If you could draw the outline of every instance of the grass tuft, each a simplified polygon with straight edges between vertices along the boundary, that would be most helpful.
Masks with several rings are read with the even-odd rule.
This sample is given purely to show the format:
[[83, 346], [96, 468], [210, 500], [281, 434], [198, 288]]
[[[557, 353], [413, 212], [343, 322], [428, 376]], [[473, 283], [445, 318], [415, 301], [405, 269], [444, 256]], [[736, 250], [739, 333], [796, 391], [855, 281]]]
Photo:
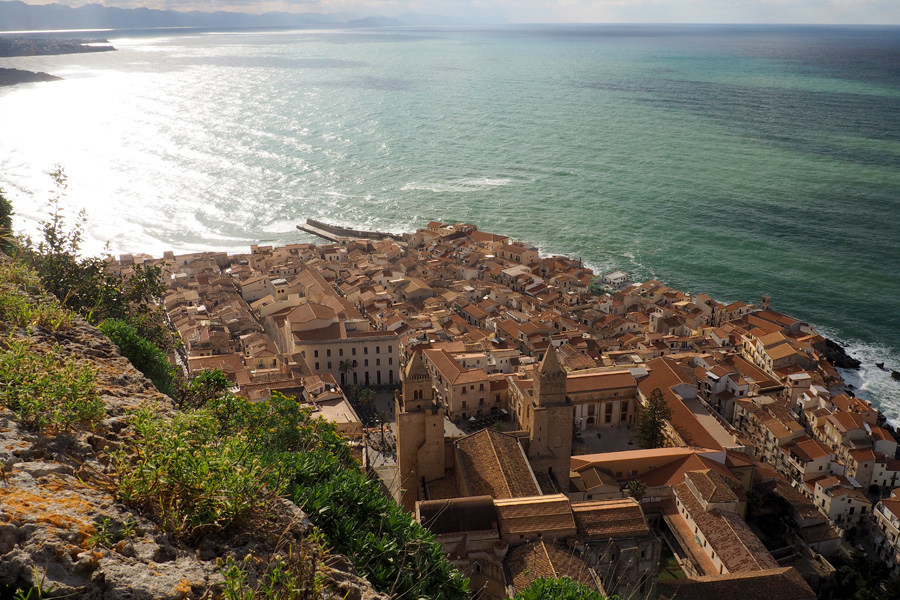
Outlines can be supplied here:
[[50, 427], [60, 430], [68, 430], [77, 425], [93, 426], [105, 416], [105, 409], [97, 393], [95, 381], [96, 373], [89, 365], [78, 363], [71, 358], [62, 356], [58, 346], [48, 353], [37, 352], [29, 339], [17, 339], [10, 336], [3, 341], [4, 351], [0, 356], [0, 403], [14, 412], [23, 426], [37, 431]]

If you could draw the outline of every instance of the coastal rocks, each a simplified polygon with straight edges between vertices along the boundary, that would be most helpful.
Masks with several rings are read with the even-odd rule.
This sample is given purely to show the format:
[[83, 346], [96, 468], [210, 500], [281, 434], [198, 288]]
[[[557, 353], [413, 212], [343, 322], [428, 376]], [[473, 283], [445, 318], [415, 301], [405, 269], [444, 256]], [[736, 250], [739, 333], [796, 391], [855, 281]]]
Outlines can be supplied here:
[[845, 369], [859, 369], [861, 362], [847, 354], [845, 348], [840, 344], [830, 339], [826, 339], [825, 352], [824, 352], [826, 360], [835, 367]]
[[324, 566], [311, 550], [308, 538], [313, 530], [302, 510], [287, 500], [274, 497], [265, 509], [225, 532], [213, 532], [191, 539], [174, 538], [146, 515], [117, 501], [115, 480], [107, 474], [108, 452], [127, 447], [132, 434], [129, 411], [143, 406], [163, 415], [174, 410], [171, 400], [158, 392], [96, 329], [78, 319], [70, 329], [55, 333], [40, 329], [7, 331], [7, 335], [27, 337], [33, 350], [88, 363], [95, 369], [97, 390], [106, 410], [106, 417], [91, 431], [53, 432], [51, 428], [40, 433], [22, 428], [11, 411], [0, 407], [0, 595], [39, 587], [56, 595], [89, 600], [177, 600], [221, 597], [228, 565], [238, 565], [249, 588], [257, 584], [273, 560], [304, 561], [301, 565], [319, 565], [322, 598], [369, 600], [387, 600], [339, 560]]

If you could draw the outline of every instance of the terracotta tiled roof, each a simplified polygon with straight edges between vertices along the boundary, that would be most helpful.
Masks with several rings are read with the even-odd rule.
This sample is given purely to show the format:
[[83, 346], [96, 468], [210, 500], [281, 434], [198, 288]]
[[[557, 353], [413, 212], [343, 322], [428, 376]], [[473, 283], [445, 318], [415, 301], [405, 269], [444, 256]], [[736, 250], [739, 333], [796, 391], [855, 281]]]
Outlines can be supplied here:
[[748, 573], [735, 573], [723, 575], [705, 576], [697, 578], [660, 581], [658, 585], [659, 600], [812, 600], [817, 596], [793, 567], [786, 568], [774, 568]]
[[671, 389], [685, 383], [696, 388], [696, 382], [689, 370], [682, 369], [675, 361], [665, 358], [659, 358], [651, 361], [646, 365], [651, 372], [649, 376], [642, 380], [638, 387], [646, 397], [650, 397], [654, 389], [660, 389], [668, 406], [671, 410], [671, 416], [669, 422], [688, 445], [707, 448], [722, 449], [721, 445], [698, 420], [696, 416]]
[[461, 532], [496, 530], [498, 521], [496, 509], [492, 500], [488, 495], [468, 498], [458, 498], [446, 500], [430, 500], [417, 503], [416, 508], [416, 516], [418, 521], [436, 535]]
[[685, 473], [685, 479], [689, 481], [695, 488], [706, 502], [718, 503], [729, 502], [736, 502], [738, 498], [734, 491], [728, 485], [726, 481], [716, 472], [709, 470], [691, 471]]
[[572, 509], [578, 529], [579, 538], [590, 540], [644, 536], [650, 534], [639, 504], [633, 498], [602, 501], [593, 501], [573, 504]]
[[513, 498], [542, 495], [517, 438], [513, 436], [486, 429], [454, 442], [469, 496], [489, 495], [496, 499]]
[[459, 492], [458, 481], [453, 474], [426, 483], [426, 487], [428, 498], [433, 500], [437, 500], [455, 498], [459, 497]]
[[725, 478], [737, 481], [737, 479], [727, 467], [719, 462], [697, 454], [692, 454], [676, 461], [663, 465], [656, 469], [638, 477], [649, 487], [668, 486], [674, 485], [683, 481], [685, 472], [696, 470], [712, 469]]
[[566, 389], [567, 393], [576, 393], [580, 392], [609, 390], [627, 388], [635, 388], [637, 384], [635, 379], [629, 371], [615, 371], [611, 372], [582, 374], [576, 373], [570, 373], [567, 378], [566, 385]]
[[564, 576], [583, 584], [593, 590], [599, 591], [586, 563], [570, 550], [559, 548], [543, 542], [530, 543], [510, 550], [504, 562], [510, 580], [516, 592], [523, 590], [539, 577], [556, 578]]
[[494, 502], [499, 519], [500, 532], [505, 536], [514, 536], [540, 533], [549, 538], [557, 537], [574, 534], [576, 529], [575, 522], [568, 498], [562, 494], [557, 494], [550, 496], [542, 496], [496, 500]]
[[730, 573], [776, 568], [778, 565], [756, 536], [739, 515], [718, 509], [706, 512], [685, 483], [680, 483], [673, 487], [676, 495]]

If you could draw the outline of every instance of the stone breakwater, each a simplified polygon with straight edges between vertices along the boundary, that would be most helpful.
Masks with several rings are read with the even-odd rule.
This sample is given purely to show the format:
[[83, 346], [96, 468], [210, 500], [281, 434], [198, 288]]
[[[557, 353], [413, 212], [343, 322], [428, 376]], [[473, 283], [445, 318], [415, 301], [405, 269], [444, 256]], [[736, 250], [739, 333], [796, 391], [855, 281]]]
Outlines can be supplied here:
[[[0, 407], [0, 597], [13, 590], [41, 585], [42, 590], [87, 600], [208, 598], [219, 594], [224, 580], [219, 567], [229, 558], [246, 567], [251, 582], [271, 559], [281, 556], [289, 546], [299, 547], [312, 530], [304, 513], [287, 500], [277, 500], [263, 515], [224, 534], [204, 535], [189, 544], [162, 531], [154, 521], [118, 502], [107, 474], [109, 452], [128, 447], [133, 434], [128, 415], [131, 410], [146, 406], [161, 414], [171, 414], [175, 408], [99, 331], [78, 319], [69, 330], [53, 332], [33, 329], [30, 340], [35, 352], [51, 352], [79, 362], [86, 361], [96, 369], [97, 390], [106, 408], [106, 417], [95, 429], [42, 436], [21, 428], [12, 412]], [[324, 597], [370, 600], [383, 599], [365, 580], [357, 577], [340, 557], [331, 557], [326, 563]], [[95, 544], [98, 535], [128, 528], [128, 536], [115, 535], [116, 543]], [[24, 337], [26, 332], [17, 329], [12, 337]]]

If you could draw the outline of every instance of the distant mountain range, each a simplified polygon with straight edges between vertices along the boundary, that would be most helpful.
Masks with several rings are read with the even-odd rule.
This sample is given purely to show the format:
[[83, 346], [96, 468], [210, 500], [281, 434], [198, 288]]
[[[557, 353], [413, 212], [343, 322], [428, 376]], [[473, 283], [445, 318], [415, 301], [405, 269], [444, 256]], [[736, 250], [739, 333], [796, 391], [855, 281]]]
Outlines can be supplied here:
[[394, 18], [382, 17], [359, 18], [352, 13], [276, 13], [254, 14], [220, 11], [211, 13], [194, 11], [182, 12], [142, 8], [126, 9], [90, 4], [74, 8], [60, 4], [31, 5], [18, 1], [0, 2], [0, 31], [25, 31], [71, 29], [140, 29], [182, 27], [227, 28], [264, 27], [302, 27], [335, 26], [360, 27], [432, 25], [467, 25], [473, 23], [464, 19], [436, 15], [408, 14]]

